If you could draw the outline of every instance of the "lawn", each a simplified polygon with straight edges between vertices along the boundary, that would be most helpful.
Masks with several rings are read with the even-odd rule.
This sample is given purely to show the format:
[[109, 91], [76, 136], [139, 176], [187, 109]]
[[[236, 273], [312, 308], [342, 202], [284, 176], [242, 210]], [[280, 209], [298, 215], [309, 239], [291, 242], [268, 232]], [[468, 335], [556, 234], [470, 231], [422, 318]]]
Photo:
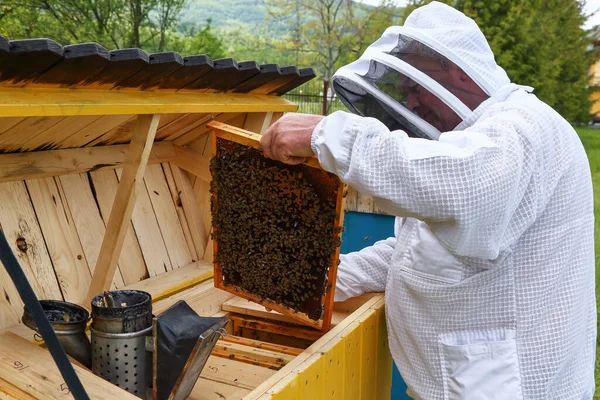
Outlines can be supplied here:
[[[600, 300], [600, 286], [597, 281], [600, 275], [600, 248], [599, 244], [600, 240], [600, 154], [600, 129], [585, 128], [581, 127], [576, 129], [586, 150], [590, 164], [594, 189], [595, 221], [595, 225], [596, 273], [597, 300]], [[596, 388], [595, 399], [600, 399], [600, 363], [598, 355], [600, 355], [600, 345], [597, 349], [596, 371], [595, 369]]]

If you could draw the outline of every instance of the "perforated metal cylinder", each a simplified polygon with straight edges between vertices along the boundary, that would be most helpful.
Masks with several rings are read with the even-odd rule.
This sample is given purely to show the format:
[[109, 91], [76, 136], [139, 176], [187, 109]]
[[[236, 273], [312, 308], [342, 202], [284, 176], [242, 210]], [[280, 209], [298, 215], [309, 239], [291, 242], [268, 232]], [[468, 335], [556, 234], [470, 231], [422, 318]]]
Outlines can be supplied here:
[[152, 377], [152, 353], [146, 351], [145, 338], [152, 335], [152, 326], [141, 331], [132, 333], [113, 333], [101, 332], [91, 326], [92, 366], [93, 373], [141, 398], [145, 398], [147, 389], [151, 387]]

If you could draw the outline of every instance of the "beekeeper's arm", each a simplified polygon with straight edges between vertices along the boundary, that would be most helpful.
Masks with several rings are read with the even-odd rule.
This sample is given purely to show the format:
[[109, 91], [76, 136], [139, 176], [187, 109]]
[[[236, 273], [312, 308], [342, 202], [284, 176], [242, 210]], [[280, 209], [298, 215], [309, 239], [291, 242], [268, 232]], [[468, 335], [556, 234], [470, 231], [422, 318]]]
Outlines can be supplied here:
[[512, 224], [516, 231], [504, 236], [510, 220], [521, 203], [537, 207], [545, 201], [542, 197], [523, 201], [534, 171], [533, 149], [515, 131], [513, 122], [520, 116], [504, 114], [487, 118], [467, 131], [444, 132], [439, 141], [411, 138], [402, 131], [390, 132], [387, 127], [377, 120], [338, 111], [320, 122], [311, 134], [311, 146], [323, 168], [339, 176], [341, 180], [363, 193], [379, 198], [379, 205], [394, 215], [415, 217], [425, 222], [443, 245], [456, 255], [494, 260], [510, 243], [502, 242], [506, 238], [517, 238], [535, 219], [537, 209], [522, 210], [522, 217]]
[[338, 267], [335, 296], [335, 301], [343, 301], [349, 298], [354, 297], [366, 292], [381, 292], [385, 290], [387, 275], [393, 251], [396, 244], [396, 238], [392, 237], [385, 240], [379, 241], [374, 244], [359, 251], [340, 256], [340, 263]]

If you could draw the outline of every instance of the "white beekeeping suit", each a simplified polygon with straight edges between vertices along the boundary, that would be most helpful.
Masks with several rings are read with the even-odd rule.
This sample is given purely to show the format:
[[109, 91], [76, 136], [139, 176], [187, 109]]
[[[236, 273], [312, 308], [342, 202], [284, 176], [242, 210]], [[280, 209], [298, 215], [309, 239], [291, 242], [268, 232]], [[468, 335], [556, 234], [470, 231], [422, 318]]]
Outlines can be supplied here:
[[[337, 112], [323, 119], [313, 132], [311, 146], [323, 167], [362, 193], [371, 195], [397, 217], [394, 237], [359, 252], [341, 256], [335, 299], [339, 301], [369, 291], [386, 291], [386, 312], [390, 346], [395, 362], [416, 399], [590, 399], [593, 393], [596, 328], [592, 187], [587, 157], [575, 131], [561, 116], [522, 87], [511, 83], [503, 69], [497, 65], [485, 38], [473, 20], [448, 6], [435, 2], [414, 11], [402, 27], [392, 27], [355, 62], [337, 72], [332, 82], [339, 97], [358, 115]], [[394, 55], [415, 41], [435, 50], [462, 69], [489, 97], [473, 110], [459, 102], [450, 89], [432, 82], [427, 72], [407, 65]], [[442, 131], [409, 113], [392, 88], [397, 77], [411, 80], [442, 99], [463, 121], [451, 131]]]

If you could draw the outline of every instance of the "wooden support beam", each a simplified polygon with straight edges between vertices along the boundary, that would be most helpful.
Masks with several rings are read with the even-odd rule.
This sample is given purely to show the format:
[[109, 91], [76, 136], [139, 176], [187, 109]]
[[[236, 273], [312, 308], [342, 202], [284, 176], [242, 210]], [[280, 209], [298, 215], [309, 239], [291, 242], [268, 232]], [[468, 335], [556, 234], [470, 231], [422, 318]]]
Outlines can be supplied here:
[[174, 145], [175, 152], [175, 156], [172, 160], [173, 164], [182, 169], [187, 171], [192, 174], [207, 182], [211, 182], [210, 165], [210, 156], [201, 154], [195, 151]]
[[[115, 145], [95, 147], [20, 153], [0, 154], [0, 182], [4, 182], [43, 178], [53, 176], [73, 174], [104, 169], [113, 169], [122, 167], [127, 155], [128, 145]], [[172, 142], [161, 142], [154, 145], [148, 159], [148, 164], [155, 164], [171, 161], [175, 156], [175, 151]]]
[[143, 115], [157, 113], [165, 114], [174, 113], [209, 113], [266, 112], [270, 111], [277, 112], [297, 111], [298, 105], [278, 96], [246, 94], [181, 92], [160, 92], [117, 90], [108, 91], [78, 90], [55, 88], [0, 88], [0, 117], [45, 116], [102, 115], [138, 114]]
[[138, 193], [144, 185], [143, 177], [160, 118], [160, 115], [139, 115], [124, 166], [119, 186], [110, 215], [97, 264], [94, 271], [88, 294], [88, 304], [94, 296], [108, 289], [111, 283], [122, 247]]

